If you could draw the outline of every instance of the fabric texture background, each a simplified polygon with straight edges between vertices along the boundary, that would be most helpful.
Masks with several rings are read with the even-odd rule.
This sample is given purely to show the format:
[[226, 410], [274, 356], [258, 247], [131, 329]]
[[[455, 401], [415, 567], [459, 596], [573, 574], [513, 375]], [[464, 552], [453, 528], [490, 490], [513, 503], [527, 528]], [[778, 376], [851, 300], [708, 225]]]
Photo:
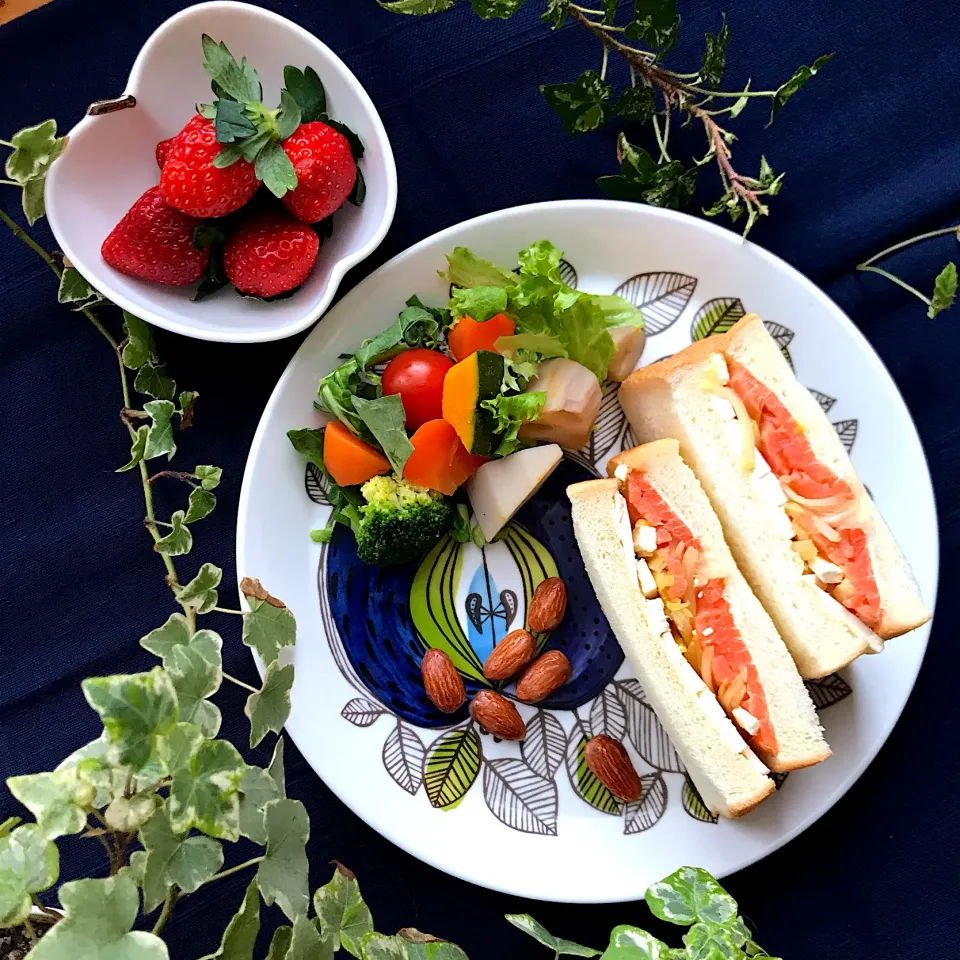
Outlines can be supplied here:
[[[729, 81], [767, 88], [822, 53], [836, 51], [835, 60], [789, 104], [768, 132], [764, 107], [748, 109], [738, 122], [737, 164], [749, 172], [763, 152], [788, 178], [753, 238], [810, 276], [852, 316], [890, 369], [912, 411], [927, 452], [939, 500], [944, 602], [949, 604], [958, 565], [960, 458], [956, 372], [960, 308], [929, 322], [920, 304], [878, 277], [856, 275], [853, 265], [891, 242], [956, 221], [960, 208], [960, 170], [954, 114], [960, 79], [960, 18], [950, 0], [874, 0], [870, 5], [809, 0], [744, 0], [726, 5], [732, 34]], [[54, 278], [30, 250], [0, 230], [0, 404], [3, 440], [0, 557], [6, 621], [0, 689], [0, 776], [48, 769], [100, 730], [78, 687], [84, 676], [148, 669], [154, 661], [136, 642], [173, 610], [159, 564], [140, 525], [143, 508], [137, 481], [112, 469], [126, 459], [129, 443], [116, 418], [120, 404], [115, 358], [86, 320], [57, 305]], [[612, 169], [615, 129], [570, 138], [540, 96], [538, 83], [566, 81], [599, 64], [599, 46], [574, 24], [554, 33], [539, 23], [535, 0], [509, 23], [478, 21], [463, 0], [452, 13], [425, 19], [388, 15], [371, 0], [265, 0], [265, 5], [305, 25], [338, 52], [370, 92], [392, 140], [400, 173], [396, 222], [381, 248], [343, 283], [341, 293], [386, 259], [441, 228], [485, 212], [531, 201], [599, 195], [593, 178]], [[960, 728], [956, 627], [940, 613], [914, 694], [882, 753], [848, 794], [799, 840], [727, 881], [760, 941], [775, 956], [845, 960], [953, 957], [960, 941], [958, 774], [952, 737]], [[601, 947], [613, 924], [648, 922], [644, 904], [573, 907], [519, 901], [445, 876], [390, 845], [340, 803], [287, 742], [288, 792], [304, 801], [311, 815], [311, 887], [327, 881], [334, 856], [355, 870], [381, 930], [411, 925], [458, 942], [477, 960], [548, 955], [502, 920], [503, 913], [531, 911], [555, 933]], [[158, 23], [186, 4], [179, 0], [59, 0], [0, 29], [1, 137], [53, 115], [65, 132], [93, 100], [120, 94], [137, 51]], [[244, 460], [263, 406], [301, 338], [266, 345], [238, 346], [191, 341], [157, 331], [158, 350], [181, 385], [200, 391], [195, 428], [183, 436], [177, 461], [222, 464], [219, 510], [196, 529], [197, 544], [184, 570], [207, 558], [225, 566], [224, 597], [233, 597], [234, 520]], [[241, 874], [181, 901], [166, 931], [174, 959], [211, 953], [247, 882]], [[698, 64], [704, 31], [718, 28], [721, 4], [680, 0], [685, 30], [673, 62]], [[927, 289], [946, 259], [960, 255], [956, 241], [946, 237], [901, 256], [895, 266], [912, 282]], [[67, 840], [61, 844], [63, 878], [104, 869], [102, 850], [94, 841]], [[220, 696], [225, 736], [242, 745], [248, 736], [242, 697], [228, 684]], [[236, 641], [225, 645], [225, 669], [249, 681], [256, 677], [249, 653]], [[464, 836], [463, 857], [501, 856], [508, 871], [512, 851], [475, 850]], [[0, 187], [2, 208], [19, 217], [16, 192]], [[3, 789], [0, 819], [17, 806]], [[713, 200], [713, 170], [701, 177]], [[37, 235], [53, 248], [43, 224]]]

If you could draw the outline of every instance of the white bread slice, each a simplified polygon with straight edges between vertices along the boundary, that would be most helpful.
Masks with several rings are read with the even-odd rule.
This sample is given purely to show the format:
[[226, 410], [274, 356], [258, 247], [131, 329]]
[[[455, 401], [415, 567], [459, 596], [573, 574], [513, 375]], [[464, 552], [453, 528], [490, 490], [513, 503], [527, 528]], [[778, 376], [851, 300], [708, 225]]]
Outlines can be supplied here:
[[695, 475], [682, 460], [676, 439], [663, 439], [625, 451], [610, 461], [606, 470], [612, 475], [619, 464], [642, 471], [661, 497], [685, 524], [703, 547], [700, 572], [707, 578], [722, 577], [725, 581], [725, 593], [734, 621], [749, 652], [765, 695], [769, 716], [777, 741], [776, 754], [754, 749], [771, 770], [784, 772], [812, 765], [828, 758], [832, 753], [825, 740], [813, 703], [790, 655], [770, 618], [742, 576], [725, 541], [719, 520]]
[[619, 522], [626, 508], [615, 479], [580, 482], [566, 489], [572, 505], [574, 531], [593, 587], [610, 623], [651, 704], [709, 810], [730, 818], [746, 813], [774, 790], [774, 784], [757, 758], [748, 751], [734, 752], [715, 721], [711, 722], [702, 700], [709, 698], [735, 737], [739, 736], [709, 690], [701, 698], [692, 682], [684, 683], [684, 667], [696, 679], [696, 675], [671, 638], [664, 640], [638, 585], [631, 544], [625, 548]]
[[[823, 677], [841, 668], [861, 654], [882, 648], [880, 638], [892, 638], [918, 626], [930, 619], [910, 571], [882, 518], [863, 488], [840, 441], [816, 400], [799, 383], [757, 315], [746, 315], [727, 333], [699, 341], [668, 359], [635, 372], [624, 382], [618, 396], [637, 439], [677, 438], [685, 461], [691, 466], [713, 504], [740, 569], [774, 621], [804, 678]], [[783, 528], [781, 512], [751, 481], [724, 431], [723, 421], [704, 386], [718, 352], [737, 360], [776, 394], [805, 429], [815, 455], [862, 496], [862, 516], [881, 599], [882, 619], [876, 636], [828, 596], [802, 577], [804, 568]]]

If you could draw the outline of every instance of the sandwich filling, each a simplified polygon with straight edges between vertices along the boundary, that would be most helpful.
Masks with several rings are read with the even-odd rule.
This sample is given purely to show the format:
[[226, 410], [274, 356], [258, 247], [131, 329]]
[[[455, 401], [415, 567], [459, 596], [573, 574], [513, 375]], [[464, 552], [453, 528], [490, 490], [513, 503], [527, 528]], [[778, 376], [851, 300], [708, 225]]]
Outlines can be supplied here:
[[[794, 418], [776, 394], [738, 362], [727, 358], [728, 378], [727, 386], [716, 390], [718, 401], [725, 396], [731, 403], [733, 418], [741, 422], [747, 416], [749, 424], [739, 423], [737, 428], [751, 448], [751, 460], [759, 451], [763, 467], [768, 467], [781, 489], [772, 491], [786, 515], [793, 548], [815, 578], [815, 584], [854, 614], [867, 627], [875, 631], [881, 620], [880, 597], [864, 530], [859, 518], [859, 498], [850, 485], [817, 459], [802, 425]], [[751, 463], [753, 473], [759, 473], [756, 466]]]
[[684, 656], [735, 723], [748, 743], [762, 753], [776, 754], [777, 742], [755, 666], [734, 619], [725, 594], [725, 579], [703, 576], [703, 547], [682, 520], [663, 499], [642, 471], [630, 470], [623, 484], [633, 535], [640, 585], [648, 599], [657, 596], [662, 600], [674, 639]]

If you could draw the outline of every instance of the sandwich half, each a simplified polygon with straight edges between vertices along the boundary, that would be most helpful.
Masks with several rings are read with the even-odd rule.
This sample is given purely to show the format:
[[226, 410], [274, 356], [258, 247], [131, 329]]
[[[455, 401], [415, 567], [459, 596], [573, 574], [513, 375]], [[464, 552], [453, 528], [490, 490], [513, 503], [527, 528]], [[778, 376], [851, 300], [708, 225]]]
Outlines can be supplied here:
[[627, 505], [616, 478], [582, 482], [568, 487], [574, 529], [587, 571], [604, 612], [649, 701], [709, 810], [717, 814], [732, 818], [748, 812], [775, 789], [767, 769], [737, 729], [676, 642], [660, 598], [646, 598], [640, 584]]
[[738, 565], [774, 622], [804, 678], [817, 678], [834, 672], [864, 653], [882, 651], [883, 642], [920, 626], [931, 618], [907, 563], [855, 471], [840, 440], [816, 399], [800, 384], [758, 316], [744, 316], [729, 332], [697, 342], [674, 356], [633, 373], [621, 387], [619, 398], [636, 437], [645, 441], [673, 436], [712, 502]]

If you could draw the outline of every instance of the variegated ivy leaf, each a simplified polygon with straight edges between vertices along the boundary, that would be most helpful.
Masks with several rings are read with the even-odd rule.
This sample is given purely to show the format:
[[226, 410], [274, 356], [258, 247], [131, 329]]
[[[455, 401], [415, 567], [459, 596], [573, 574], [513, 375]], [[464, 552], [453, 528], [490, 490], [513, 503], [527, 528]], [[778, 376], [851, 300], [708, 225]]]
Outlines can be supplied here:
[[313, 899], [314, 907], [324, 938], [332, 941], [335, 946], [342, 946], [355, 956], [361, 956], [361, 944], [363, 937], [374, 930], [371, 913], [364, 901], [354, 874], [341, 864], [337, 863], [335, 871], [330, 882], [315, 891]]
[[64, 884], [58, 892], [65, 917], [53, 926], [31, 951], [31, 960], [168, 960], [168, 950], [160, 938], [149, 933], [132, 930], [139, 908], [139, 894], [132, 876], [124, 870], [116, 876], [106, 879], [87, 879]]
[[74, 769], [79, 779], [93, 786], [97, 792], [92, 805], [99, 809], [107, 805], [115, 795], [121, 794], [124, 790], [129, 772], [125, 767], [112, 767], [106, 758], [110, 747], [108, 737], [104, 731], [99, 738], [81, 747], [62, 761], [56, 769], [55, 773]]
[[279, 600], [268, 593], [256, 579], [244, 578], [241, 583], [241, 590], [246, 598], [250, 609], [243, 619], [242, 642], [255, 649], [264, 663], [268, 665], [278, 658], [280, 648], [295, 644], [296, 636], [296, 621], [290, 610]]
[[147, 673], [85, 679], [81, 685], [87, 701], [101, 717], [110, 743], [108, 760], [129, 765], [136, 770], [145, 765], [156, 750], [157, 738], [169, 732], [179, 719], [176, 693], [169, 675], [160, 666]]
[[272, 937], [266, 958], [266, 960], [288, 960], [288, 950], [291, 944], [293, 929], [289, 926], [284, 925], [276, 928]]
[[149, 913], [162, 903], [170, 886], [175, 884], [185, 893], [193, 892], [220, 870], [224, 862], [221, 842], [206, 836], [190, 836], [174, 831], [171, 826], [167, 810], [163, 807], [141, 829], [139, 837], [146, 851], [143, 879], [144, 912]]
[[168, 534], [155, 543], [154, 548], [159, 553], [172, 556], [184, 555], [191, 551], [193, 543], [193, 535], [185, 523], [185, 515], [183, 510], [177, 510], [171, 517], [171, 524], [172, 528]]
[[222, 476], [222, 468], [209, 465], [198, 465], [195, 469], [194, 474], [201, 483], [202, 488], [209, 491], [213, 490], [220, 484]]
[[126, 472], [135, 467], [144, 459], [144, 455], [149, 428], [147, 425], [141, 425], [137, 430], [134, 436], [131, 447], [131, 458], [129, 462], [120, 468], [114, 472]]
[[218, 596], [216, 588], [220, 583], [222, 576], [222, 570], [211, 563], [204, 563], [198, 573], [191, 581], [176, 592], [177, 600], [182, 606], [195, 609], [197, 613], [207, 613], [217, 604]]
[[692, 960], [739, 960], [743, 954], [732, 938], [729, 930], [724, 927], [709, 923], [700, 922], [691, 927], [682, 937], [686, 948], [686, 956]]
[[171, 825], [176, 832], [184, 833], [193, 827], [211, 836], [232, 841], [239, 839], [239, 788], [246, 765], [234, 746], [225, 740], [206, 740], [200, 744], [189, 760], [173, 773], [168, 806]]
[[187, 430], [192, 424], [196, 399], [200, 395], [195, 391], [182, 391], [179, 396], [180, 409], [179, 412], [181, 418], [180, 423], [180, 427], [181, 431]]
[[654, 884], [646, 891], [645, 899], [651, 911], [660, 919], [682, 925], [691, 925], [698, 921], [716, 924], [728, 924], [737, 914], [737, 903], [707, 871], [701, 868], [682, 867], [665, 879]]
[[241, 796], [239, 813], [241, 834], [256, 843], [264, 846], [267, 841], [266, 829], [264, 821], [264, 808], [269, 801], [284, 798], [284, 792], [267, 770], [252, 766], [246, 766], [240, 788]]
[[231, 919], [222, 937], [220, 946], [210, 960], [253, 960], [255, 944], [260, 927], [260, 899], [256, 877], [247, 887], [243, 901], [238, 911]]
[[205, 739], [201, 731], [194, 725], [187, 723], [177, 723], [166, 736], [162, 738], [159, 745], [159, 755], [163, 763], [163, 767], [170, 776], [174, 776], [179, 772], [188, 768], [191, 760]]
[[189, 524], [208, 516], [215, 508], [217, 500], [214, 494], [200, 487], [195, 487], [190, 493], [188, 501], [188, 510], [184, 521]]
[[282, 737], [278, 737], [274, 748], [274, 752], [267, 770], [281, 791], [281, 796], [286, 796], [285, 791], [284, 741]]
[[684, 951], [673, 951], [668, 945], [641, 929], [633, 926], [623, 925], [614, 928], [610, 936], [609, 946], [602, 956], [602, 960], [667, 960], [678, 954], [685, 959], [687, 955]]
[[58, 302], [62, 304], [77, 304], [84, 305], [91, 301], [101, 299], [99, 294], [80, 273], [75, 267], [64, 267], [61, 277], [58, 293]]
[[542, 945], [554, 951], [556, 955], [565, 956], [595, 957], [600, 955], [600, 951], [554, 936], [541, 924], [528, 914], [519, 914], [517, 915], [506, 915], [505, 919], [511, 924], [529, 935]]
[[0, 824], [0, 840], [7, 837], [22, 821], [22, 818], [15, 816], [10, 816]]
[[156, 810], [159, 799], [154, 793], [136, 795], [130, 798], [123, 796], [115, 797], [109, 804], [104, 813], [104, 817], [108, 825], [115, 831], [133, 833], [150, 820]]
[[257, 746], [270, 730], [278, 734], [289, 716], [291, 704], [291, 690], [294, 679], [294, 667], [292, 663], [282, 667], [276, 660], [267, 666], [260, 691], [249, 696], [245, 705], [245, 713], [251, 722], [250, 743], [251, 747]]
[[28, 223], [31, 227], [41, 218], [45, 215], [45, 186], [46, 176], [31, 180], [23, 185], [21, 203], [23, 211]]
[[364, 936], [361, 947], [363, 960], [468, 960], [466, 953], [455, 944], [430, 938], [423, 941], [409, 941], [402, 936], [403, 931], [394, 937], [376, 933], [371, 933]]
[[80, 777], [76, 767], [53, 772], [19, 776], [6, 779], [7, 786], [13, 796], [31, 812], [42, 835], [48, 839], [80, 832], [85, 828], [88, 813], [96, 797], [96, 787]]
[[306, 914], [300, 914], [296, 919], [293, 925], [289, 948], [285, 956], [285, 960], [332, 960], [336, 951], [335, 944], [328, 938], [322, 937], [313, 920], [307, 918]]
[[29, 915], [32, 904], [32, 895], [47, 889], [57, 881], [59, 873], [59, 859], [57, 847], [35, 823], [19, 827], [0, 839], [0, 927], [10, 927], [18, 925]]
[[153, 400], [144, 404], [144, 410], [150, 417], [152, 421], [149, 427], [144, 453], [144, 459], [149, 460], [165, 454], [171, 459], [176, 450], [176, 444], [174, 440], [172, 418], [175, 411], [175, 405], [170, 400]]
[[139, 643], [145, 649], [164, 659], [175, 646], [189, 644], [193, 635], [186, 617], [179, 613], [174, 613], [168, 619], [163, 626], [155, 629], [140, 639]]
[[221, 637], [212, 631], [204, 630], [194, 636], [189, 645], [176, 645], [164, 659], [164, 665], [173, 682], [177, 696], [181, 721], [193, 724], [201, 730], [206, 737], [215, 737], [220, 727], [221, 717], [219, 709], [206, 699], [218, 690], [222, 682]]
[[306, 914], [309, 906], [308, 879], [308, 865], [305, 848], [309, 833], [309, 820], [306, 810], [300, 800], [278, 799], [268, 802], [264, 809], [264, 820], [267, 839], [265, 857], [259, 866], [257, 876], [262, 897], [267, 905], [277, 903], [289, 919], [294, 920], [298, 915]]
[[24, 186], [31, 181], [44, 178], [54, 160], [63, 152], [68, 138], [56, 136], [57, 125], [55, 120], [49, 119], [35, 126], [25, 128], [14, 134], [10, 141], [14, 149], [7, 159], [5, 167], [7, 177]]
[[137, 392], [158, 399], [172, 401], [176, 394], [176, 382], [167, 375], [165, 365], [148, 361], [139, 368], [134, 381], [134, 387]]
[[145, 321], [127, 311], [123, 311], [123, 328], [127, 338], [122, 349], [121, 356], [124, 365], [129, 369], [138, 369], [151, 360], [156, 360], [155, 350], [151, 328]]

